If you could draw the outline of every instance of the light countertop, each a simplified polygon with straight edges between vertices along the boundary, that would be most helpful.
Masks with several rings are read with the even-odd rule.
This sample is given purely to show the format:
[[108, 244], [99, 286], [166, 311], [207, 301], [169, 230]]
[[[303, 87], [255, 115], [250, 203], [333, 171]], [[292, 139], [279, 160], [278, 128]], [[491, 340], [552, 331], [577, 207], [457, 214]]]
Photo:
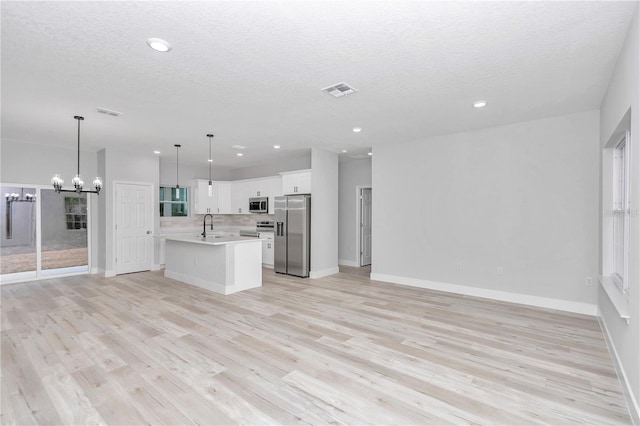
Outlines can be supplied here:
[[208, 235], [206, 239], [198, 234], [177, 234], [175, 235], [168, 235], [164, 238], [168, 241], [176, 241], [208, 245], [219, 245], [243, 243], [257, 242], [260, 243], [263, 239], [255, 237], [236, 237], [226, 236]]

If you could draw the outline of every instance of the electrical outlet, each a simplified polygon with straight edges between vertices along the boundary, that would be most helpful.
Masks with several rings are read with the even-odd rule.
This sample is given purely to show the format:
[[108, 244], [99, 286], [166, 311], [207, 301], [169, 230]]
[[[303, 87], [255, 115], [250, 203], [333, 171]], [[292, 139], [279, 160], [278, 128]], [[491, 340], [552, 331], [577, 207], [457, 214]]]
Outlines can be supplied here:
[[593, 283], [593, 278], [591, 277], [586, 277], [585, 282], [585, 283], [587, 286], [591, 286]]
[[502, 276], [503, 274], [503, 266], [502, 268], [501, 266], [497, 268], [497, 274], [498, 276]]
[[456, 266], [456, 270], [458, 271], [462, 271], [462, 264], [461, 262], [457, 262]]

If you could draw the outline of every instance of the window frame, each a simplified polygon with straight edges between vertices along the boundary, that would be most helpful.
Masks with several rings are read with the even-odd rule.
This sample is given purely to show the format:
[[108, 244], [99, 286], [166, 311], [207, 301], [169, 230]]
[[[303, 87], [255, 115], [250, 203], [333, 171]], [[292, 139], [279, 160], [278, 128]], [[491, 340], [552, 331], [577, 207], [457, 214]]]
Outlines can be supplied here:
[[[613, 147], [612, 163], [612, 207], [613, 223], [611, 253], [612, 262], [611, 277], [621, 293], [627, 295], [629, 292], [629, 282], [628, 278], [629, 264], [630, 238], [630, 215], [631, 211], [630, 188], [630, 154], [631, 146], [630, 131], [627, 129], [624, 134]], [[616, 217], [622, 217], [622, 228], [621, 232], [617, 232], [616, 225]], [[617, 249], [622, 246], [621, 260]], [[621, 271], [617, 266], [621, 264]], [[622, 241], [618, 241], [621, 237]]]
[[[161, 195], [165, 189], [171, 191], [177, 188], [173, 185], [160, 185], [158, 191], [159, 202], [158, 206], [159, 210], [158, 209], [159, 216], [161, 220], [179, 220], [190, 219], [192, 215], [190, 203], [191, 191], [190, 187], [186, 186], [182, 186], [178, 189], [185, 190], [185, 200], [163, 200]], [[167, 216], [163, 215], [162, 205], [174, 205], [176, 204], [183, 204], [187, 214], [182, 216]]]

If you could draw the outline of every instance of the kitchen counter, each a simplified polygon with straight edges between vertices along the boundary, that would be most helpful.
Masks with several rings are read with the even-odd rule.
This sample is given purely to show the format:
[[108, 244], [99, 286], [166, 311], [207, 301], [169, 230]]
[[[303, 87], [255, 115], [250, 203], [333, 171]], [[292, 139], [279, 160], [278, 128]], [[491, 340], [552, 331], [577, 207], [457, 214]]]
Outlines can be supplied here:
[[165, 237], [166, 241], [165, 254], [166, 261], [165, 272], [166, 277], [222, 294], [226, 295], [253, 288], [260, 287], [262, 283], [262, 240], [258, 238], [208, 235], [206, 239], [199, 235], [189, 234], [177, 234]]

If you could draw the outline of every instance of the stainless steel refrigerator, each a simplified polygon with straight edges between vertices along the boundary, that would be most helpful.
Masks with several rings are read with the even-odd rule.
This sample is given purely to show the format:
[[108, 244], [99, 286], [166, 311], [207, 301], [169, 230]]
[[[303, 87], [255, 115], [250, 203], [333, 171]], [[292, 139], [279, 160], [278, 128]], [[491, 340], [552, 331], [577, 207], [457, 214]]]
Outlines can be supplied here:
[[310, 195], [292, 195], [275, 197], [275, 242], [274, 265], [275, 272], [302, 277], [308, 277], [310, 268], [310, 237], [311, 199]]

